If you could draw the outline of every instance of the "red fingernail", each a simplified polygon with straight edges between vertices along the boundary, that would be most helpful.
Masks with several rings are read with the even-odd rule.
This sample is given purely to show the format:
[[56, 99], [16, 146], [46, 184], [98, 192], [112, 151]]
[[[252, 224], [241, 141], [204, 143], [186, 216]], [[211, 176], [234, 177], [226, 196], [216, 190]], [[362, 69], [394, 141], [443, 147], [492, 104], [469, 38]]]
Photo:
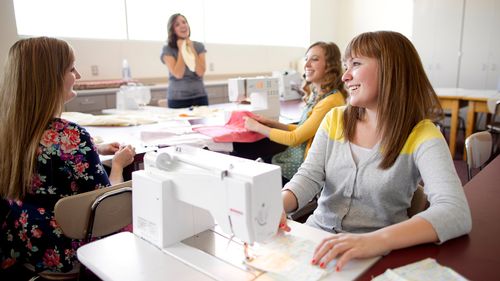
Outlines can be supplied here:
[[323, 262], [321, 262], [320, 265], [321, 268], [324, 268], [325, 267], [325, 263]]
[[316, 260], [314, 259], [312, 259], [311, 262], [312, 264], [316, 264]]
[[279, 226], [281, 229], [284, 225], [285, 224], [280, 224]]
[[337, 264], [335, 271], [336, 269], [336, 272], [339, 272], [340, 270], [340, 268]]

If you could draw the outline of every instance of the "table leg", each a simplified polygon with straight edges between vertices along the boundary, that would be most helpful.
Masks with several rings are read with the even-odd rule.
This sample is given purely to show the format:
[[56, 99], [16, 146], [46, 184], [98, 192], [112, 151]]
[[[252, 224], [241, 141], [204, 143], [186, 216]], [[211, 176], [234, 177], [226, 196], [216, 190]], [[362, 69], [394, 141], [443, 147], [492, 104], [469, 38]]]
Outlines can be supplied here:
[[[464, 140], [468, 137], [474, 132], [475, 126], [475, 120], [476, 114], [475, 109], [476, 103], [473, 101], [469, 101], [468, 104], [466, 126]], [[464, 147], [463, 160], [466, 161], [467, 157], [466, 153], [465, 144]]]
[[458, 128], [459, 112], [459, 100], [451, 100], [450, 99], [449, 104], [451, 111], [450, 130], [450, 134], [449, 147], [452, 158], [455, 156], [456, 146], [456, 141]]
[[466, 125], [465, 138], [469, 137], [474, 131], [475, 127], [476, 103], [475, 101], [469, 101], [468, 103], [467, 118]]

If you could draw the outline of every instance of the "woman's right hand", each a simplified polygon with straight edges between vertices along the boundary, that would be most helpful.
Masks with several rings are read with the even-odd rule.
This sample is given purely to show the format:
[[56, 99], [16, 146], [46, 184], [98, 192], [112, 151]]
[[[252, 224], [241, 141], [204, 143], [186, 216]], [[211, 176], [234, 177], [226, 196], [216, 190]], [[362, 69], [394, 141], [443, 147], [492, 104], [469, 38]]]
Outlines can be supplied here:
[[117, 152], [115, 154], [112, 160], [112, 167], [119, 167], [123, 168], [127, 166], [132, 163], [133, 163], [135, 154], [136, 154], [135, 149], [134, 147], [130, 145], [125, 145], [127, 146], [121, 146]]
[[278, 230], [282, 230], [283, 231], [288, 232], [292, 229], [287, 225], [287, 217], [285, 211], [283, 210], [280, 221], [279, 228]]
[[181, 50], [183, 44], [185, 40], [186, 39], [182, 39], [180, 38], [178, 39], [177, 40], [177, 44], [178, 50]]

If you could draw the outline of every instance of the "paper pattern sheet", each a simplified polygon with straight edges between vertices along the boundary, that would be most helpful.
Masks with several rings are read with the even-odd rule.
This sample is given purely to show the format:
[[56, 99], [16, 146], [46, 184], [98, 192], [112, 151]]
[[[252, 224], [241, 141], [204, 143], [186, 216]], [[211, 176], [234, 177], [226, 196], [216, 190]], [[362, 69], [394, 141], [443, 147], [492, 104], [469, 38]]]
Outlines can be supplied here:
[[320, 279], [325, 275], [332, 271], [336, 261], [332, 261], [328, 266], [327, 269], [323, 269], [310, 263], [317, 243], [287, 233], [283, 233], [278, 235], [268, 243], [256, 245], [252, 249], [254, 256], [253, 260], [247, 262], [248, 265], [257, 269], [264, 271], [271, 275], [276, 280], [294, 280], [315, 281]]
[[86, 113], [74, 112], [64, 112], [60, 115], [62, 119], [68, 120], [78, 124], [81, 126], [135, 126], [145, 124], [150, 124], [158, 122], [157, 118], [150, 117], [138, 115], [95, 115]]
[[442, 266], [433, 259], [432, 258], [428, 258], [423, 260], [394, 269], [388, 269], [382, 274], [373, 279], [375, 281], [423, 281], [428, 280], [451, 281], [467, 281], [465, 278], [448, 267]]

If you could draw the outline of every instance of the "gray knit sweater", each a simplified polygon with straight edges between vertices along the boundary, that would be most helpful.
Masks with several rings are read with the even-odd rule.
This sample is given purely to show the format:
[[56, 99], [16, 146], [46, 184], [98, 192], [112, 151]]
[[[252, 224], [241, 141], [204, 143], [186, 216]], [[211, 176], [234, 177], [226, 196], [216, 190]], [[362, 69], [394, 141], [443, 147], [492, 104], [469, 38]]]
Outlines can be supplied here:
[[342, 123], [344, 107], [336, 107], [327, 114], [317, 132], [307, 157], [295, 176], [284, 188], [293, 192], [298, 199], [299, 209], [308, 203], [316, 194], [320, 193], [317, 208], [305, 223], [330, 232], [346, 232], [359, 233], [370, 232], [408, 219], [407, 211], [418, 183], [423, 180], [430, 207], [417, 215], [431, 223], [437, 233], [441, 243], [452, 238], [468, 233], [471, 229], [471, 215], [463, 190], [446, 143], [441, 133], [430, 120], [424, 120], [418, 123], [412, 131], [394, 165], [386, 170], [378, 169], [381, 159], [380, 149], [376, 147], [368, 158], [356, 165], [353, 159], [349, 144], [342, 136]]

